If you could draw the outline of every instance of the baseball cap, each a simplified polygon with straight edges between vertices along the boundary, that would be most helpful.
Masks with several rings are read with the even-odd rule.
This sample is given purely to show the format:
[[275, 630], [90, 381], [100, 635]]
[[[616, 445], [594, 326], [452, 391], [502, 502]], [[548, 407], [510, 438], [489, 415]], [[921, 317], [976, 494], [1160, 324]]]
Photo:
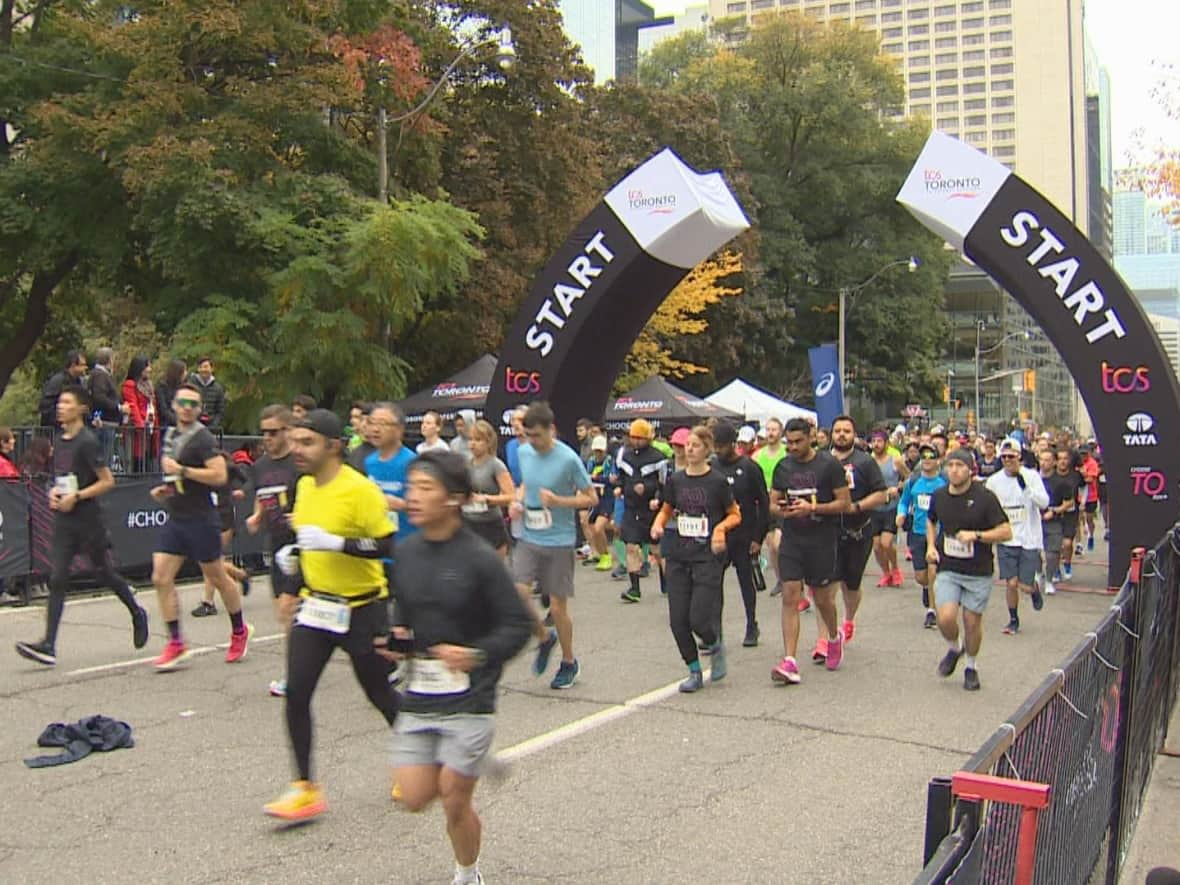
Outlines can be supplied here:
[[757, 437], [757, 433], [753, 427], [749, 425], [743, 425], [737, 432], [737, 441], [745, 443], [754, 442]]
[[880, 439], [884, 440], [888, 440], [888, 435], [886, 431], [881, 429], [877, 429], [872, 431], [869, 436], [870, 440]]
[[974, 470], [975, 466], [975, 460], [974, 456], [969, 449], [963, 448], [958, 448], [947, 455], [946, 460], [948, 463], [952, 461], [959, 461], [967, 465], [970, 469]]
[[636, 419], [629, 425], [629, 436], [637, 438], [650, 439], [654, 439], [654, 430], [650, 422], [645, 419]]
[[691, 435], [690, 429], [684, 427], [679, 427], [674, 430], [669, 440], [671, 445], [681, 447], [685, 446]]
[[937, 455], [938, 451], [936, 447], [931, 443], [919, 443], [918, 446], [920, 454], [924, 454], [927, 452]]
[[462, 409], [457, 412], [457, 416], [463, 419], [464, 423], [469, 426], [474, 424], [476, 421], [476, 411], [472, 409]]
[[1011, 437], [1008, 437], [1001, 441], [998, 447], [998, 451], [1001, 456], [1005, 454], [1014, 454], [1018, 456], [1022, 454], [1022, 447], [1021, 442]]
[[606, 451], [608, 447], [608, 442], [606, 437], [601, 435], [593, 438], [591, 445], [592, 451]]
[[733, 444], [738, 438], [738, 432], [732, 425], [725, 422], [721, 422], [713, 429], [714, 443], [717, 445], [726, 445]]
[[296, 427], [310, 430], [330, 440], [342, 438], [342, 424], [340, 418], [332, 411], [320, 407], [307, 413], [305, 417], [296, 423]]

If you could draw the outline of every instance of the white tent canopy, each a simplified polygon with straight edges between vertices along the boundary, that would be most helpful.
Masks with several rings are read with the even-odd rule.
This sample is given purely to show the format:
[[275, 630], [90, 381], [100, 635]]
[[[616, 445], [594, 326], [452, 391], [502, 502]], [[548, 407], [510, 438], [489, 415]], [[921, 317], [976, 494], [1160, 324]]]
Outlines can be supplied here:
[[739, 378], [704, 398], [707, 402], [744, 415], [747, 421], [756, 421], [763, 426], [772, 416], [784, 422], [792, 418], [800, 417], [816, 422], [816, 412], [783, 400]]

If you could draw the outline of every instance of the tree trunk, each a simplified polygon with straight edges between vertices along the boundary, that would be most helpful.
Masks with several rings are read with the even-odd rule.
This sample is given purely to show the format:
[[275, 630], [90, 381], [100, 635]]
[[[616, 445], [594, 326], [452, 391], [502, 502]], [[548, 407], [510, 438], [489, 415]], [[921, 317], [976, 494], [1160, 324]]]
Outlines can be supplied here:
[[0, 397], [6, 388], [14, 371], [24, 362], [44, 331], [49, 315], [49, 301], [54, 291], [78, 263], [78, 254], [72, 251], [57, 263], [53, 268], [37, 272], [32, 279], [23, 319], [19, 327], [9, 339], [0, 345]]

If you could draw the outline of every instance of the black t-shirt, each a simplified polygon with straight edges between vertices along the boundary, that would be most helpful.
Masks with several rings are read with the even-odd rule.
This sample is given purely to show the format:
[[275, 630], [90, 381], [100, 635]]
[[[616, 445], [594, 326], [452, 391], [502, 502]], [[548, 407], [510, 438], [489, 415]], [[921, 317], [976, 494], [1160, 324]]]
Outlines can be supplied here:
[[[464, 526], [451, 539], [443, 541], [427, 541], [420, 532], [399, 543], [392, 589], [396, 604], [395, 624], [413, 631], [415, 656], [422, 655], [426, 661], [412, 662], [401, 710], [421, 714], [487, 714], [495, 711], [496, 687], [504, 664], [527, 644], [533, 624], [503, 561], [485, 541]], [[486, 663], [470, 672], [468, 689], [444, 694], [415, 693], [414, 667], [438, 665], [429, 659], [429, 647], [443, 643], [478, 648], [487, 655]]]
[[725, 477], [741, 510], [742, 522], [731, 534], [737, 533], [744, 538], [761, 541], [769, 526], [769, 503], [764, 474], [760, 466], [744, 455], [730, 462], [725, 462], [715, 456], [710, 465]]
[[1048, 477], [1041, 476], [1049, 496], [1049, 507], [1058, 507], [1067, 501], [1076, 496], [1077, 484], [1070, 476], [1063, 476], [1055, 472]]
[[[844, 469], [829, 452], [817, 451], [809, 462], [799, 462], [789, 455], [776, 465], [773, 477], [772, 488], [786, 497], [788, 506], [791, 499], [798, 497], [809, 499], [818, 504], [829, 503], [835, 500], [835, 490], [848, 487]], [[784, 535], [805, 538], [819, 538], [834, 534], [839, 525], [839, 517], [814, 514], [799, 518], [783, 518], [782, 525]]]
[[[871, 493], [885, 491], [886, 485], [879, 466], [873, 457], [858, 449], [854, 448], [847, 459], [840, 461], [853, 502], [863, 501]], [[846, 530], [859, 531], [871, 522], [871, 508], [861, 513], [849, 513], [840, 515], [841, 527]]]
[[1069, 498], [1075, 501], [1079, 509], [1082, 505], [1078, 503], [1079, 493], [1084, 487], [1084, 479], [1078, 471], [1071, 469], [1066, 475], [1056, 474], [1057, 479], [1061, 481], [1061, 488], [1066, 491], [1066, 498], [1061, 499], [1064, 501]]
[[958, 495], [951, 494], [948, 486], [934, 491], [927, 518], [938, 523], [937, 547], [939, 555], [938, 570], [976, 576], [985, 576], [993, 574], [992, 544], [979, 541], [961, 542], [954, 537], [961, 530], [986, 531], [1009, 521], [997, 497], [982, 482], [972, 482], [965, 493]]
[[[70, 440], [61, 435], [55, 440], [53, 455], [53, 470], [55, 486], [64, 492], [76, 492], [86, 488], [96, 482], [98, 470], [106, 466], [100, 445], [94, 433], [84, 427]], [[77, 500], [76, 506], [69, 513], [57, 512], [57, 518], [94, 521], [100, 520], [100, 511], [97, 499]]]
[[993, 457], [990, 461], [981, 456], [978, 463], [978, 475], [985, 480], [997, 472], [1002, 468], [1002, 463], [998, 456]]
[[711, 467], [706, 473], [694, 477], [682, 469], [670, 477], [664, 487], [664, 502], [673, 506], [674, 513], [667, 526], [676, 530], [670, 534], [666, 549], [667, 558], [677, 561], [706, 561], [714, 556], [710, 544], [714, 529], [726, 516], [734, 498], [727, 477]]
[[[218, 448], [214, 436], [202, 425], [187, 433], [182, 433], [176, 428], [171, 428], [165, 440], [163, 454], [169, 455], [185, 467], [204, 468], [207, 461], [215, 456]], [[165, 477], [165, 481], [174, 484], [174, 494], [166, 500], [171, 517], [184, 519], [211, 515], [215, 509], [211, 493], [215, 489], [189, 478]]]
[[255, 499], [262, 507], [263, 521], [272, 551], [294, 542], [295, 536], [285, 519], [293, 510], [298, 475], [291, 454], [275, 460], [264, 454], [253, 466]]
[[365, 461], [369, 454], [376, 451], [376, 447], [366, 440], [362, 442], [354, 449], [348, 453], [347, 462], [360, 473], [365, 474]]

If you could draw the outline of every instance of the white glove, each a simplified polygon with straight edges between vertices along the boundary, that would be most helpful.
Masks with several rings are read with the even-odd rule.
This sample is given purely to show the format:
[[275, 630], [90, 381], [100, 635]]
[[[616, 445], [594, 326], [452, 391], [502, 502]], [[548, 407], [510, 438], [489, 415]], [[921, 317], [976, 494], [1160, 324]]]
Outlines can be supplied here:
[[341, 536], [330, 533], [317, 526], [302, 526], [297, 531], [297, 542], [299, 547], [304, 550], [315, 551], [330, 551], [339, 552], [343, 550], [345, 539]]
[[274, 555], [275, 561], [282, 573], [289, 577], [293, 577], [297, 575], [300, 569], [299, 560], [299, 548], [291, 544], [287, 544], [277, 550]]

